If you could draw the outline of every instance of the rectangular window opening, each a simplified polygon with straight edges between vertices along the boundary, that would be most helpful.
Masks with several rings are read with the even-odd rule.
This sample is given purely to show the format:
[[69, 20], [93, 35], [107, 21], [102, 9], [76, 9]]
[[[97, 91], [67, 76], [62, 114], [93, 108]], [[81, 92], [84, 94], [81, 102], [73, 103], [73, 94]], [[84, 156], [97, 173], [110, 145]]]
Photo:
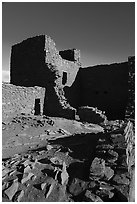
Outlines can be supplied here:
[[64, 86], [67, 82], [67, 72], [63, 72], [62, 83]]

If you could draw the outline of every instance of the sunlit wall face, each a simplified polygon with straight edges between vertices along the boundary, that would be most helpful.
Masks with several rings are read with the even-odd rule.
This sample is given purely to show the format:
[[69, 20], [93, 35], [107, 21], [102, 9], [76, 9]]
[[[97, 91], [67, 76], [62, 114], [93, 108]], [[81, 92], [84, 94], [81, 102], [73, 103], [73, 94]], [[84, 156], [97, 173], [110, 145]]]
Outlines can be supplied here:
[[131, 56], [135, 54], [134, 43], [135, 45], [135, 4], [132, 2], [113, 2], [104, 3], [106, 2], [99, 3], [87, 2], [89, 3], [79, 2], [76, 3], [72, 2], [49, 2], [51, 3], [45, 2], [41, 3], [35, 2], [27, 3], [29, 2], [4, 2], [2, 5], [2, 48], [3, 70], [9, 70], [10, 62], [11, 46], [29, 37], [41, 34], [47, 34], [55, 41], [58, 50], [62, 50], [72, 48], [76, 48], [81, 50], [81, 59], [83, 67], [100, 64], [127, 61], [128, 56]]
[[10, 71], [6, 70], [8, 71], [4, 70], [2, 70], [2, 81], [6, 82], [10, 82]]

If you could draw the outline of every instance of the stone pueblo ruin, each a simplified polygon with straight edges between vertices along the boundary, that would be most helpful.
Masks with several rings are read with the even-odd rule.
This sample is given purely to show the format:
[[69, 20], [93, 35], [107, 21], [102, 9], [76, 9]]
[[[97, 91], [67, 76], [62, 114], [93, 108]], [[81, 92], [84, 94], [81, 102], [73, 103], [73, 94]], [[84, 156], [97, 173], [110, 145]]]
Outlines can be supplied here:
[[2, 201], [5, 202], [135, 202], [135, 94], [135, 56], [128, 57], [126, 62], [100, 65], [89, 67], [82, 67], [80, 57], [80, 51], [76, 49], [70, 49], [62, 51], [58, 51], [53, 40], [48, 35], [41, 35], [29, 38], [17, 44], [13, 45], [11, 50], [10, 71], [10, 83], [3, 82], [2, 87]]

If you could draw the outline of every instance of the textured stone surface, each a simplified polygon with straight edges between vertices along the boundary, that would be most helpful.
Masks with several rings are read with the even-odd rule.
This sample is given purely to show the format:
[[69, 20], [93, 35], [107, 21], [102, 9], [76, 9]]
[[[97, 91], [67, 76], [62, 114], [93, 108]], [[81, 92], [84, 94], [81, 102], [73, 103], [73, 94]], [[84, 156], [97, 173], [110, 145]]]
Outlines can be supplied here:
[[[111, 127], [109, 131], [108, 127], [108, 133], [106, 136], [99, 139], [97, 147], [96, 152], [97, 155], [104, 159], [107, 166], [105, 169], [106, 170], [104, 179], [109, 180], [109, 184], [113, 179], [113, 185], [115, 182], [114, 196], [113, 194], [107, 195], [110, 199], [111, 195], [114, 200], [118, 198], [119, 201], [123, 201], [134, 200], [135, 183], [133, 180], [134, 175], [135, 155], [134, 149], [135, 141], [135, 137], [133, 125], [130, 121], [128, 122], [116, 124], [116, 120]], [[107, 194], [106, 190], [103, 192], [98, 191], [98, 194], [103, 200], [103, 196], [106, 196], [105, 194]], [[110, 146], [109, 145], [114, 148], [106, 148]], [[101, 145], [102, 146], [102, 155], [101, 152]], [[131, 188], [132, 190], [133, 188], [133, 194], [132, 192]]]
[[[44, 102], [44, 106], [43, 113], [52, 116], [57, 116], [69, 118], [75, 118], [75, 109], [70, 106], [65, 97], [64, 91], [63, 89], [64, 85], [67, 86], [71, 86], [75, 79], [78, 70], [80, 66], [79, 57], [75, 57], [76, 50], [72, 53], [74, 56], [74, 60], [70, 61], [63, 59], [60, 55], [58, 50], [56, 49], [54, 41], [48, 36], [44, 35], [33, 37], [23, 41], [13, 46], [12, 45], [11, 60], [11, 78], [10, 82], [15, 85], [28, 86], [37, 86], [46, 87], [46, 93]], [[66, 76], [65, 84], [63, 81], [64, 73]]]
[[76, 61], [80, 63], [80, 51], [76, 49], [71, 49], [67, 50], [59, 51], [59, 55], [64, 59], [70, 61], [74, 61], [72, 62]]
[[35, 99], [40, 99], [41, 107], [41, 114], [43, 111], [43, 107], [45, 95], [45, 88], [39, 87], [25, 87], [17, 86], [6, 83], [2, 83], [2, 113], [3, 121], [8, 119], [8, 117], [15, 116], [18, 114], [22, 113], [27, 114], [34, 114], [35, 112]]
[[103, 202], [103, 200], [98, 196], [92, 193], [91, 191], [87, 190], [85, 194], [86, 197], [90, 199], [89, 201], [94, 202]]
[[135, 167], [133, 167], [132, 170], [131, 177], [130, 186], [129, 193], [129, 197], [128, 201], [131, 202], [135, 202]]
[[69, 192], [75, 196], [76, 196], [83, 192], [87, 187], [87, 182], [84, 181], [80, 179], [76, 178], [74, 178], [70, 186], [69, 187]]
[[[50, 37], [46, 35], [40, 35], [35, 37], [29, 38], [13, 46], [12, 45], [11, 60], [11, 83], [16, 85], [27, 86], [36, 86], [47, 87], [48, 94], [47, 94], [44, 105], [44, 113], [57, 116], [63, 117], [74, 117], [75, 113], [74, 109], [71, 107], [79, 108], [77, 107], [86, 106], [97, 107], [102, 110], [106, 112], [107, 117], [110, 119], [123, 119], [125, 115], [126, 108], [128, 96], [128, 84], [130, 84], [130, 90], [134, 87], [134, 75], [128, 76], [128, 72], [130, 72], [129, 67], [131, 63], [126, 62], [122, 63], [116, 63], [108, 65], [101, 65], [79, 69], [81, 65], [80, 60], [80, 51], [76, 49], [65, 50], [59, 52], [56, 48], [54, 41]], [[133, 83], [128, 82], [128, 78], [133, 82]], [[57, 114], [57, 108], [59, 111], [60, 115]], [[132, 103], [132, 109], [134, 109], [134, 105]], [[134, 98], [133, 93], [131, 98]], [[130, 105], [132, 100], [130, 100], [129, 105]], [[57, 106], [56, 110], [53, 108]], [[129, 62], [131, 61], [129, 58]]]
[[135, 57], [133, 56], [131, 57], [129, 57], [128, 60], [129, 73], [128, 84], [128, 101], [126, 109], [126, 113], [125, 115], [127, 119], [132, 121], [134, 124], [135, 118]]
[[78, 110], [78, 113], [81, 121], [85, 121], [91, 123], [97, 124], [104, 123], [107, 121], [107, 117], [101, 112], [103, 111], [97, 110], [99, 109], [93, 107], [83, 106], [84, 107], [80, 107]]
[[[3, 176], [2, 181], [3, 201], [8, 202], [8, 201], [35, 202], [107, 202], [121, 202], [134, 201], [135, 188], [134, 181], [134, 162], [132, 165], [128, 162], [133, 155], [127, 153], [128, 142], [135, 142], [130, 137], [133, 127], [130, 123], [117, 121], [106, 124], [107, 128], [102, 131], [98, 130], [98, 125], [89, 124], [94, 129], [85, 129], [90, 127], [88, 124], [84, 124], [80, 122], [59, 118], [51, 118], [43, 116], [23, 116], [14, 118], [8, 125], [6, 123], [4, 133], [7, 129], [12, 135], [14, 132], [14, 138], [10, 138], [7, 145], [7, 150], [11, 150], [11, 146], [14, 148], [14, 154], [10, 151], [10, 157], [4, 157], [2, 165], [2, 172]], [[118, 134], [123, 137], [124, 145], [122, 148], [118, 148], [118, 143], [113, 142], [112, 138], [114, 139]], [[111, 155], [111, 157], [117, 157], [117, 160], [113, 163], [108, 161], [108, 157], [105, 155]], [[29, 148], [27, 152], [21, 151], [21, 149], [26, 143], [33, 149]], [[107, 153], [98, 155], [98, 151], [101, 149], [101, 145]], [[122, 165], [121, 158], [125, 158], [125, 166]], [[15, 149], [19, 144], [21, 142], [18, 153]], [[34, 132], [31, 132], [33, 127], [37, 133], [35, 137]], [[14, 186], [14, 181], [19, 182]], [[20, 124], [22, 129], [18, 129]], [[36, 141], [36, 146], [32, 146]], [[40, 133], [41, 129], [44, 133]], [[97, 127], [96, 132], [94, 127]], [[28, 130], [29, 135], [25, 130]], [[110, 128], [107, 127], [111, 124]], [[97, 130], [100, 132], [97, 134]]]
[[129, 185], [129, 178], [127, 178], [125, 174], [119, 174], [118, 176], [118, 174], [114, 176], [113, 181], [114, 181], [119, 184], [122, 184]]
[[114, 170], [113, 170], [109, 167], [105, 167], [105, 176], [107, 180], [110, 180], [114, 175]]
[[92, 179], [92, 176], [103, 177], [105, 172], [105, 160], [99, 158], [95, 158], [92, 163], [90, 169], [90, 173]]
[[99, 190], [96, 192], [98, 196], [102, 198], [103, 199], [107, 199], [105, 198], [111, 199], [114, 195], [114, 193], [107, 189], [103, 189]]

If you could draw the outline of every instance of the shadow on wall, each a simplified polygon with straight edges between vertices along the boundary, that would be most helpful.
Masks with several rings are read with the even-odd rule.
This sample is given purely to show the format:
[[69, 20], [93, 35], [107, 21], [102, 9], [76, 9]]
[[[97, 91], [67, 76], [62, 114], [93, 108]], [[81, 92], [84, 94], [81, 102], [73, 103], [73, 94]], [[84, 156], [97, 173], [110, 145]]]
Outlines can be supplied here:
[[[109, 120], [118, 119], [125, 119], [125, 112], [127, 104], [128, 96], [128, 64], [126, 61], [125, 63], [106, 65], [100, 65], [92, 67], [84, 68], [80, 68], [73, 83], [71, 87], [64, 86], [65, 97], [70, 105], [71, 106], [77, 109], [81, 106], [87, 106], [96, 107], [101, 110], [105, 111], [106, 115]], [[39, 78], [39, 74], [36, 79], [31, 80], [31, 77], [27, 79], [29, 83], [24, 82], [22, 85], [29, 86], [33, 86], [38, 85], [44, 87], [49, 87], [45, 89], [45, 94], [43, 108], [43, 113], [49, 115], [48, 109], [54, 110], [54, 115], [58, 116], [59, 115], [59, 102], [54, 89], [55, 84], [54, 83], [55, 74], [48, 69], [44, 69], [44, 73], [43, 75], [39, 73], [40, 77]], [[35, 115], [39, 115], [40, 104], [39, 99], [35, 99]], [[66, 84], [67, 78], [67, 72], [63, 72], [62, 85]], [[48, 76], [48, 79], [46, 81], [44, 76]], [[48, 95], [51, 97], [48, 99]], [[58, 105], [58, 108], [55, 106]]]
[[[67, 79], [67, 72], [63, 72], [62, 80], [62, 84], [64, 87], [65, 97], [70, 105], [71, 106], [77, 109], [81, 106], [87, 106], [96, 107], [101, 110], [105, 111], [106, 115], [109, 120], [118, 119], [125, 119], [125, 112], [127, 104], [128, 96], [128, 62], [124, 63], [115, 64], [107, 65], [100, 65], [92, 67], [80, 68], [73, 83], [71, 87], [65, 86]], [[54, 83], [55, 73], [50, 71], [50, 70], [45, 68], [39, 71], [36, 76], [32, 76], [32, 73], [23, 78], [27, 80], [18, 85], [27, 86], [35, 86], [48, 87], [45, 91], [45, 96], [43, 110], [43, 114], [48, 114], [47, 105], [50, 106], [50, 109], [54, 110], [55, 115], [58, 117], [59, 113], [55, 105], [59, 106], [59, 102], [54, 89], [55, 84]], [[35, 113], [37, 116], [39, 109], [39, 101], [35, 100]], [[47, 97], [50, 95], [50, 101]], [[49, 76], [45, 79], [45, 76]], [[48, 100], [50, 104], [47, 104]]]
[[125, 112], [127, 104], [128, 96], [128, 62], [123, 62], [125, 63], [118, 63], [107, 65], [98, 65], [93, 67], [81, 68], [79, 70], [75, 81], [71, 87], [66, 87], [64, 88], [66, 96], [70, 104], [74, 107], [78, 109], [78, 107], [83, 106], [87, 106], [96, 107], [101, 110], [105, 111], [106, 115], [109, 120], [118, 119], [124, 119], [125, 117]]
[[[30, 38], [16, 45], [12, 46], [11, 59], [11, 84], [19, 86], [27, 86], [25, 87], [35, 86], [46, 87], [43, 114], [47, 113], [58, 116], [70, 117], [70, 114], [72, 117], [75, 108], [77, 109], [81, 106], [87, 106], [96, 107], [101, 110], [106, 112], [106, 116], [110, 119], [124, 119], [127, 104], [128, 96], [128, 62], [121, 63], [117, 64], [103, 65], [99, 65], [91, 67], [83, 68], [79, 69], [80, 65], [80, 52], [75, 49], [70, 50], [66, 50], [58, 52], [55, 47], [54, 42], [47, 36], [42, 35]], [[38, 111], [38, 105], [36, 105], [35, 115]]]
[[72, 85], [71, 87], [66, 86], [64, 87], [65, 97], [66, 97], [68, 101], [71, 106], [77, 109], [79, 106], [80, 108], [81, 103], [80, 102], [81, 96], [80, 98], [81, 90], [80, 77], [79, 70], [76, 76], [75, 80]]

